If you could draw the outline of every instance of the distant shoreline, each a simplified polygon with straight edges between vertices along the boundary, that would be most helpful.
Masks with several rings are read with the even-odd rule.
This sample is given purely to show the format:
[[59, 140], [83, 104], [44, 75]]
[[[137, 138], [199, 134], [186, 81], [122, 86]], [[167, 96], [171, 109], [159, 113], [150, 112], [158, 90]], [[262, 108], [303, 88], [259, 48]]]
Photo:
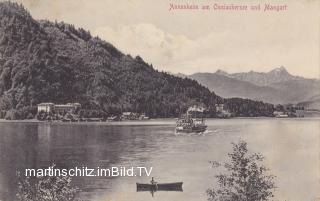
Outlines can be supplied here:
[[[155, 118], [157, 119], [143, 120], [135, 120], [119, 121], [115, 121], [107, 122], [109, 121], [95, 122], [70, 122], [50, 121], [52, 122], [46, 121], [40, 121], [36, 119], [20, 120], [10, 120], [0, 119], [0, 123], [33, 123], [50, 124], [54, 124], [59, 125], [57, 124], [66, 125], [70, 124], [77, 125], [128, 125], [158, 125], [171, 125], [175, 123], [175, 118]], [[236, 119], [241, 120], [248, 119], [271, 119], [286, 120], [299, 119], [303, 120], [312, 119], [317, 119], [320, 117], [315, 116], [313, 117], [293, 118], [285, 118], [265, 117], [236, 117], [227, 119], [219, 118], [207, 118], [207, 120], [218, 120], [216, 121], [223, 120]]]
[[38, 119], [33, 119], [19, 120], [12, 120], [0, 119], [0, 123], [38, 123], [42, 122], [45, 123], [45, 122], [37, 120]]
[[[77, 125], [164, 125], [173, 124], [175, 123], [175, 119], [173, 118], [158, 118], [160, 119], [142, 120], [138, 120], [118, 121], [112, 121], [108, 122], [108, 121], [87, 122], [81, 121], [83, 122], [71, 122], [51, 121], [40, 121], [36, 119], [22, 120], [10, 120], [0, 119], [0, 123], [32, 123], [51, 124], [56, 124], [66, 125], [70, 124]], [[162, 121], [167, 121], [165, 122]]]

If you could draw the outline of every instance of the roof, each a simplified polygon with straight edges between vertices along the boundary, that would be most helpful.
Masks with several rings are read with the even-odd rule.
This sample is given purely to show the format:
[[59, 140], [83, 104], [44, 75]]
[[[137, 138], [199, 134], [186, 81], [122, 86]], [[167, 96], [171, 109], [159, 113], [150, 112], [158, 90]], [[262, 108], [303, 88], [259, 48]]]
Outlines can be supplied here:
[[53, 106], [55, 104], [51, 103], [41, 103], [36, 106]]
[[74, 103], [62, 104], [58, 104], [54, 105], [56, 104], [50, 102], [46, 103], [41, 103], [36, 106], [49, 106], [64, 107], [68, 107], [81, 106], [81, 104], [79, 103]]
[[74, 106], [72, 105], [81, 106], [81, 104], [79, 103], [68, 103], [65, 105], [71, 105]]
[[59, 104], [57, 105], [53, 105], [56, 107], [74, 107], [74, 105], [72, 105], [66, 104], [68, 105], [63, 104]]

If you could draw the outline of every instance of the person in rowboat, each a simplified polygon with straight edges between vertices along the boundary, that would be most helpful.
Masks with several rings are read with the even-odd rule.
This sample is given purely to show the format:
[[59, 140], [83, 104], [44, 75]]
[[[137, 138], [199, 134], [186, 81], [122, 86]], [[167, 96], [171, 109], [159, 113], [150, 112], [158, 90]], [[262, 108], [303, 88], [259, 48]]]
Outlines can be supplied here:
[[153, 196], [154, 192], [158, 190], [158, 187], [157, 183], [154, 179], [154, 178], [153, 176], [151, 181], [150, 181], [152, 185], [154, 185], [152, 188], [151, 193], [153, 198]]
[[154, 178], [153, 176], [151, 182], [150, 180], [151, 184], [156, 185], [157, 183], [154, 179]]

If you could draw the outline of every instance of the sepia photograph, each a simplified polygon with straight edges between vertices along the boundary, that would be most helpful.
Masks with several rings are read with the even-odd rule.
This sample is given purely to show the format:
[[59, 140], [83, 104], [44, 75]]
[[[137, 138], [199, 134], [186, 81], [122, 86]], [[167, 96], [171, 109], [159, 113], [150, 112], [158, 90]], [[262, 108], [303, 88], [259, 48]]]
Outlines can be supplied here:
[[0, 0], [0, 201], [220, 201], [320, 201], [320, 0]]

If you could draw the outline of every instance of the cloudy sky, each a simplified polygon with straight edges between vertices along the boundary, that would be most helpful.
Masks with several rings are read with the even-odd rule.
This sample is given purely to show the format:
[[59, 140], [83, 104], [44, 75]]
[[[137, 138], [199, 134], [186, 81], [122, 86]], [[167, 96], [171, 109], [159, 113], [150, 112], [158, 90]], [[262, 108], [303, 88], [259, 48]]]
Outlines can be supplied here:
[[[18, 0], [27, 8], [36, 19], [44, 19], [64, 21], [89, 30], [93, 35], [97, 35], [116, 46], [123, 52], [134, 56], [141, 55], [147, 63], [152, 63], [155, 68], [175, 73], [180, 72], [187, 74], [198, 72], [214, 72], [218, 69], [222, 69], [228, 72], [253, 71], [267, 72], [277, 67], [284, 66], [291, 74], [314, 78], [319, 78], [320, 73], [319, 60], [320, 33], [319, 0], [246, 0], [129, 0]], [[193, 5], [208, 5], [212, 7], [215, 3], [222, 4], [246, 5], [251, 6], [261, 3], [261, 9], [264, 9], [264, 4], [281, 5], [287, 5], [287, 10], [280, 12], [247, 11], [187, 10], [181, 10], [169, 11], [170, 4], [188, 4]]]

